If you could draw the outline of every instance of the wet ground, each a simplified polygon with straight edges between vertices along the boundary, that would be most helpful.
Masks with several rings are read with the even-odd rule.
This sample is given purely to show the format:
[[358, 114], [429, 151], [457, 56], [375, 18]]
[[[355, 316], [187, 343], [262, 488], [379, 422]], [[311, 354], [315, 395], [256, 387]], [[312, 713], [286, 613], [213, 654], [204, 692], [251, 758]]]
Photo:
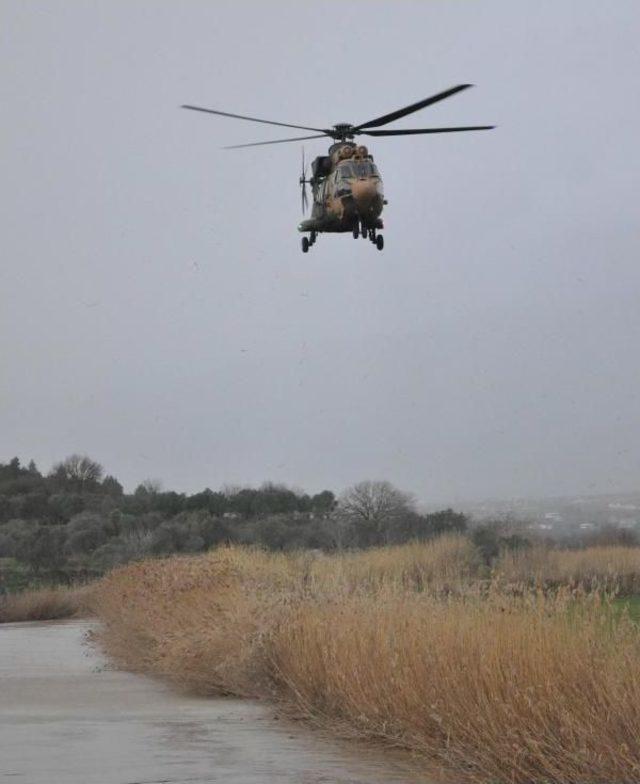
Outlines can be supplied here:
[[0, 782], [32, 784], [168, 784], [223, 782], [234, 784], [425, 784], [402, 757], [372, 750], [358, 744], [330, 740], [302, 725], [276, 719], [270, 706], [242, 700], [192, 698], [178, 694], [156, 680], [109, 669], [99, 653], [83, 642], [89, 625], [84, 622], [0, 624]]

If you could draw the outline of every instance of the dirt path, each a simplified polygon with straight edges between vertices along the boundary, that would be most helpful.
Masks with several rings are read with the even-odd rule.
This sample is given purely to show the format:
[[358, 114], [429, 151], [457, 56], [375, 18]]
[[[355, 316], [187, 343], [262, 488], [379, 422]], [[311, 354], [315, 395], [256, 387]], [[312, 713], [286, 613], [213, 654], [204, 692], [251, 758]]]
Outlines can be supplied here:
[[175, 693], [154, 680], [105, 668], [105, 661], [82, 641], [89, 625], [83, 622], [17, 623], [0, 626], [0, 781], [30, 784], [169, 784], [222, 782], [231, 784], [425, 784], [403, 761], [356, 745], [328, 740], [304, 727], [276, 720], [270, 707], [242, 700], [189, 698]]

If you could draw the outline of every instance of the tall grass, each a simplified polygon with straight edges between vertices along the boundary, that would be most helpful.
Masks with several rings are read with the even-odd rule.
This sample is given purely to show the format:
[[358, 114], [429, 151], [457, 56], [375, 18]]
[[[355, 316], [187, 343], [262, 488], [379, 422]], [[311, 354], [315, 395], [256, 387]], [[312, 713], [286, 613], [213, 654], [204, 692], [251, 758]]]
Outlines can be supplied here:
[[541, 599], [532, 603], [489, 599], [482, 602], [436, 601], [428, 597], [407, 599], [395, 596], [375, 603], [359, 597], [333, 606], [302, 604], [272, 630], [265, 648], [279, 691], [311, 717], [320, 717], [329, 723], [337, 720], [365, 736], [379, 737], [412, 749], [457, 771], [461, 779], [483, 782], [638, 782], [640, 775], [640, 658], [637, 629], [627, 622], [613, 626], [596, 606], [577, 618], [556, 600]]
[[513, 583], [528, 583], [543, 587], [549, 587], [563, 585], [582, 588], [588, 590], [598, 589], [623, 595], [631, 595], [640, 593], [640, 547], [606, 546], [595, 546], [580, 550], [559, 550], [541, 546], [537, 546], [528, 549], [503, 553], [496, 566], [496, 570], [504, 579]]
[[89, 588], [69, 588], [53, 587], [48, 588], [29, 590], [0, 597], [0, 623], [27, 621], [35, 621], [67, 618], [87, 612], [89, 599]]
[[127, 667], [164, 676], [198, 693], [227, 693], [271, 697], [293, 706], [312, 720], [360, 736], [407, 747], [453, 772], [458, 781], [575, 784], [602, 782], [628, 783], [640, 781], [640, 631], [628, 618], [612, 613], [597, 592], [590, 596], [575, 590], [502, 592], [500, 583], [478, 589], [483, 567], [467, 541], [456, 537], [434, 542], [337, 556], [278, 555], [233, 548], [199, 556], [133, 565], [111, 573], [98, 585], [95, 606], [104, 622], [103, 641], [108, 651]]
[[433, 594], [459, 594], [468, 591], [482, 572], [483, 566], [478, 554], [468, 538], [460, 535], [439, 537], [427, 543], [410, 543], [404, 545], [336, 555], [331, 557], [313, 560], [310, 572], [310, 577], [315, 588], [321, 587], [334, 593], [370, 593], [382, 590], [390, 590], [416, 592], [427, 591]]

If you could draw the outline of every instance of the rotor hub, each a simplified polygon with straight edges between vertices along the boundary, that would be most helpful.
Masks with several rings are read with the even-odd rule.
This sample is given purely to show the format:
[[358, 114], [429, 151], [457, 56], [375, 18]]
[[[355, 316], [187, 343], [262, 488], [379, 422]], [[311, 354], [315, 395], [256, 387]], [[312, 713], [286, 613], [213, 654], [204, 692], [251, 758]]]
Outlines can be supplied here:
[[338, 123], [333, 126], [335, 132], [334, 137], [339, 140], [344, 141], [347, 139], [352, 139], [354, 135], [354, 125], [347, 123]]

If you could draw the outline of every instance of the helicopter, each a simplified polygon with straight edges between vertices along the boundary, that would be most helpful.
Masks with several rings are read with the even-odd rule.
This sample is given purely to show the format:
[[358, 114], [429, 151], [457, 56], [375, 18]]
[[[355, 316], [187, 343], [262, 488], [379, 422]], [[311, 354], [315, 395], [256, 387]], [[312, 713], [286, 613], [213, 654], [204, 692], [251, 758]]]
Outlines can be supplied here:
[[326, 155], [316, 157], [311, 164], [312, 175], [308, 180], [303, 148], [302, 159], [302, 174], [299, 181], [301, 187], [303, 216], [308, 208], [307, 184], [311, 186], [313, 199], [311, 215], [297, 226], [304, 235], [301, 240], [302, 251], [306, 254], [322, 232], [351, 233], [354, 239], [367, 238], [381, 251], [384, 247], [384, 236], [378, 232], [384, 227], [381, 213], [387, 201], [384, 197], [383, 182], [373, 157], [366, 146], [355, 143], [353, 137], [361, 135], [376, 137], [473, 131], [494, 129], [493, 125], [379, 130], [383, 126], [452, 96], [472, 86], [471, 84], [460, 84], [405, 107], [356, 125], [348, 123], [338, 123], [329, 128], [319, 128], [261, 119], [192, 105], [182, 105], [181, 108], [254, 122], [317, 132], [313, 135], [232, 145], [223, 149], [235, 149], [309, 140], [328, 137], [334, 140]]

